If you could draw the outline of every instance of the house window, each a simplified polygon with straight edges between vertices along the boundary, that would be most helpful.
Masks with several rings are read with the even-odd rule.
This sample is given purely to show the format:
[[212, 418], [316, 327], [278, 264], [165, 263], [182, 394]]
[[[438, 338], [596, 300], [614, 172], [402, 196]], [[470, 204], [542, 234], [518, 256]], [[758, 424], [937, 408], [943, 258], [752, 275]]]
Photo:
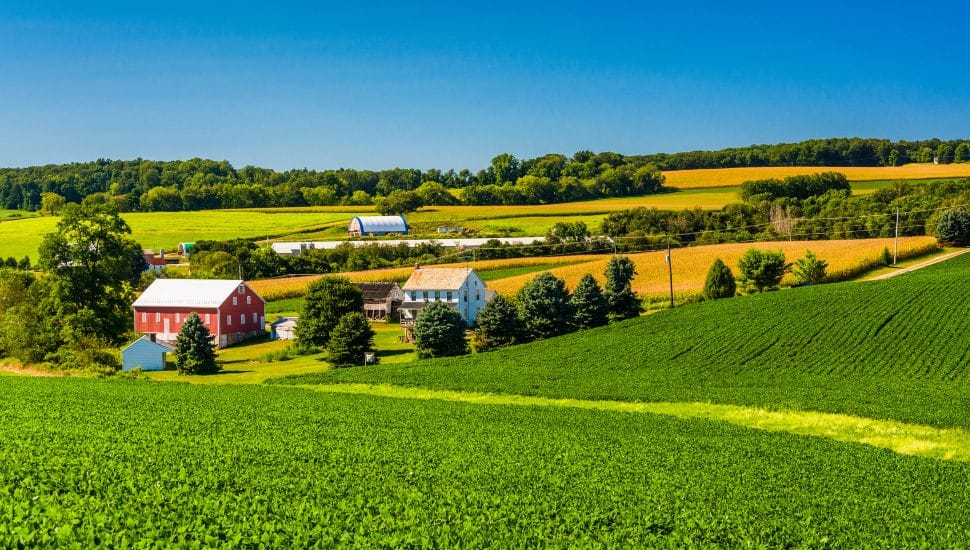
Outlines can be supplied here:
[[147, 313], [143, 312], [141, 314], [141, 322], [143, 323], [147, 322]]
[[251, 305], [251, 296], [246, 296], [246, 301], [247, 305]]
[[451, 291], [447, 291], [446, 294], [446, 300], [448, 301], [452, 301], [453, 297], [453, 293]]
[[227, 326], [231, 326], [231, 319], [232, 319], [231, 315], [227, 315], [226, 320], [226, 322]]
[[466, 302], [468, 301], [468, 292], [467, 290], [463, 292], [463, 301]]
[[156, 312], [155, 321], [156, 322], [160, 322], [161, 320], [161, 316], [159, 312]]
[[245, 314], [240, 314], [240, 324], [246, 324], [246, 318]]
[[480, 300], [480, 292], [478, 291], [476, 291], [476, 295], [475, 300], [478, 301]]
[[237, 306], [238, 305], [238, 301], [237, 297], [233, 297], [232, 304], [233, 302], [233, 306]]

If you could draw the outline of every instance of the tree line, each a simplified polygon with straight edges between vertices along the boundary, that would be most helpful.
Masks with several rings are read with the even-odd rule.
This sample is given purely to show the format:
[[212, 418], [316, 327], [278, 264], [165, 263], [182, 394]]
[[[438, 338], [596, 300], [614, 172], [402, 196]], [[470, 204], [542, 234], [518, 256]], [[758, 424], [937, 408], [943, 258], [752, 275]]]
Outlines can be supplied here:
[[121, 160], [100, 159], [90, 162], [0, 169], [0, 208], [41, 211], [44, 193], [56, 195], [69, 203], [111, 203], [123, 211], [171, 211], [231, 208], [321, 206], [333, 205], [360, 206], [375, 205], [379, 210], [393, 212], [406, 203], [489, 205], [539, 204], [651, 193], [660, 190], [664, 180], [660, 170], [770, 166], [891, 166], [914, 162], [970, 162], [970, 140], [893, 141], [884, 139], [834, 138], [787, 144], [759, 145], [719, 150], [643, 155], [580, 151], [570, 156], [555, 153], [521, 160], [507, 153], [497, 155], [480, 171], [401, 168], [378, 170], [333, 169], [320, 171], [304, 169], [279, 171], [251, 166], [236, 169], [229, 162], [195, 158], [183, 161]]

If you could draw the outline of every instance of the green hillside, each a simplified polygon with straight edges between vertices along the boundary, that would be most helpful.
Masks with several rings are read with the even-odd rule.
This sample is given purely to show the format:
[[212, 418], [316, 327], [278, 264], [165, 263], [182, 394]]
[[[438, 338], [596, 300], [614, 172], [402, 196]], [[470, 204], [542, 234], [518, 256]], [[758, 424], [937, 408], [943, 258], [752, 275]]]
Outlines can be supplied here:
[[970, 539], [965, 517], [970, 463], [906, 457], [873, 447], [740, 428], [704, 420], [685, 421], [662, 416], [533, 407], [509, 407], [326, 394], [285, 387], [217, 386], [102, 380], [4, 378], [0, 414], [0, 546], [243, 546], [484, 547], [698, 546], [841, 547], [960, 546]]
[[708, 401], [793, 409], [810, 409], [949, 426], [970, 426], [970, 254], [947, 262], [886, 281], [826, 285], [706, 303], [665, 312], [611, 326], [469, 357], [336, 371], [287, 380], [283, 383], [321, 383], [352, 382], [561, 397], [639, 401]]

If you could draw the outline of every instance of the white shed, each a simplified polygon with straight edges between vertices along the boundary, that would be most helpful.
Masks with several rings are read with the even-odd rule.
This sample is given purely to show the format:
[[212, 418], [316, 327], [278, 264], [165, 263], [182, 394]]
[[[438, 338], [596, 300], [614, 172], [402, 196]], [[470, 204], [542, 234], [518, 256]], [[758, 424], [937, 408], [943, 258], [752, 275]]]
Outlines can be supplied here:
[[270, 340], [291, 340], [295, 338], [295, 329], [298, 321], [298, 317], [286, 316], [279, 316], [270, 326]]
[[391, 234], [399, 234], [408, 235], [409, 229], [406, 221], [403, 216], [356, 216], [350, 222], [348, 228], [348, 235], [352, 237], [357, 236], [379, 236]]
[[174, 351], [173, 347], [167, 344], [156, 341], [149, 335], [145, 335], [130, 344], [122, 350], [122, 371], [128, 371], [140, 366], [141, 370], [152, 371], [164, 370], [165, 364], [166, 354]]

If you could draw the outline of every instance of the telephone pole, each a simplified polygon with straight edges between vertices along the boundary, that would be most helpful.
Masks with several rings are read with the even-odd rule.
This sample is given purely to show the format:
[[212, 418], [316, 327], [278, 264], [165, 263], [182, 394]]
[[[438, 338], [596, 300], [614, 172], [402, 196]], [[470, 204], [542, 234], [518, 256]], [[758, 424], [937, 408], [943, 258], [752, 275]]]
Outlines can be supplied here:
[[667, 243], [667, 247], [666, 262], [668, 266], [669, 279], [670, 291], [670, 304], [671, 308], [675, 308], [673, 285], [672, 271], [671, 250], [671, 246], [670, 237], [668, 234]]
[[900, 217], [900, 212], [898, 207], [896, 211], [895, 233], [894, 244], [894, 248], [893, 265], [897, 265], [898, 251], [899, 225]]

